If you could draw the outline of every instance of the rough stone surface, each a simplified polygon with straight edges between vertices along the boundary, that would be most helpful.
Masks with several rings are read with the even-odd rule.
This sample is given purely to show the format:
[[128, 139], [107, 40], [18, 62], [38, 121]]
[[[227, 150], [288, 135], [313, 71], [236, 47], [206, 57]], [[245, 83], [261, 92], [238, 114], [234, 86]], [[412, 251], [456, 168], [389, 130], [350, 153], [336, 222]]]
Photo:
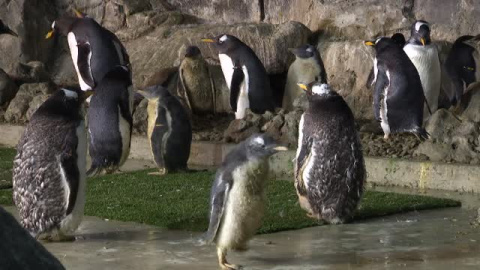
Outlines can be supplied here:
[[147, 126], [148, 122], [147, 121], [148, 117], [147, 110], [148, 101], [147, 99], [143, 99], [137, 106], [133, 115], [133, 132], [137, 134], [139, 134], [146, 135], [147, 131]]
[[465, 111], [461, 114], [462, 119], [467, 119], [471, 121], [478, 122], [476, 123], [480, 122], [480, 87], [475, 87], [466, 94], [465, 94], [463, 100], [462, 98], [462, 103], [466, 103], [466, 107]]
[[[29, 118], [34, 111], [42, 103], [39, 103], [43, 100], [56, 89], [55, 86], [50, 83], [30, 83], [21, 85], [20, 89], [15, 97], [10, 103], [4, 116], [5, 120], [10, 123], [25, 123]], [[29, 110], [30, 106], [33, 106], [31, 110]], [[28, 117], [26, 116], [28, 111]]]
[[1, 69], [0, 70], [0, 106], [1, 106], [9, 102], [13, 99], [15, 95], [18, 90], [17, 86], [7, 74]]

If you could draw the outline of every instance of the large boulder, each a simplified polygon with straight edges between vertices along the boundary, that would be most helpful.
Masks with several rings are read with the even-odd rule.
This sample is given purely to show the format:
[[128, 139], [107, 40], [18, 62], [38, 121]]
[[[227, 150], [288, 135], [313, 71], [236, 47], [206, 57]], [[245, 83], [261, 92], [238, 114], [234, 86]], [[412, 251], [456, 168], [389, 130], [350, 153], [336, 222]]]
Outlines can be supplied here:
[[462, 99], [462, 104], [465, 108], [461, 116], [464, 120], [465, 119], [476, 122], [480, 122], [480, 85], [477, 86], [472, 89], [467, 93], [466, 93]]
[[13, 123], [24, 123], [28, 121], [30, 117], [37, 108], [47, 99], [50, 94], [54, 92], [56, 88], [53, 84], [49, 83], [29, 83], [21, 85], [21, 86], [16, 96], [10, 103], [4, 116], [6, 122]]

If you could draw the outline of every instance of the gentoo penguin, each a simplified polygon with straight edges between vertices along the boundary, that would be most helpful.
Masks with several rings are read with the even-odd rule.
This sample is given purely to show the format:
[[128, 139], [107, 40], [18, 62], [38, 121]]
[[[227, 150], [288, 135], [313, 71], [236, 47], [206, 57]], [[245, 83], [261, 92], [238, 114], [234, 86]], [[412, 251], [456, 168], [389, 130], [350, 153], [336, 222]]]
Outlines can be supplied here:
[[215, 111], [215, 98], [214, 85], [209, 70], [207, 62], [203, 58], [199, 48], [195, 46], [188, 46], [179, 68], [179, 78], [183, 97], [186, 101], [192, 113], [199, 115], [199, 114], [214, 113]]
[[63, 270], [65, 269], [59, 261], [42, 245], [38, 242], [24, 229], [21, 226], [12, 215], [0, 207], [0, 240], [1, 238], [0, 245], [0, 265], [2, 269], [28, 269], [51, 270]]
[[8, 27], [8, 26], [4, 24], [2, 20], [0, 20], [0, 35], [3, 34], [8, 34], [13, 36], [18, 37], [17, 33], [16, 33]]
[[289, 49], [296, 57], [294, 62], [290, 66], [288, 71], [282, 106], [287, 111], [291, 111], [293, 108], [293, 103], [296, 98], [304, 93], [297, 85], [298, 82], [304, 82], [319, 81], [327, 83], [327, 75], [320, 55], [315, 47], [311, 45], [304, 45], [294, 49]]
[[450, 51], [444, 64], [445, 70], [452, 82], [454, 90], [450, 97], [449, 96], [451, 104], [455, 105], [459, 104], [464, 93], [469, 85], [479, 80], [480, 78], [477, 74], [480, 70], [476, 65], [480, 65], [480, 61], [478, 61], [478, 52], [475, 45], [471, 43], [477, 41], [478, 43], [479, 37], [465, 35], [458, 38], [454, 43]]
[[161, 175], [180, 170], [187, 170], [187, 162], [189, 158], [192, 138], [192, 129], [189, 115], [178, 99], [170, 94], [167, 88], [158, 85], [156, 86], [151, 86], [142, 91], [137, 91], [148, 99], [147, 114], [148, 112], [148, 128], [147, 133], [151, 148], [153, 158], [159, 169]]
[[374, 78], [373, 82], [375, 86], [373, 95], [374, 115], [377, 120], [382, 122], [380, 123], [385, 135], [385, 139], [388, 139], [390, 133], [410, 132], [422, 139], [428, 138], [428, 134], [422, 126], [423, 116], [423, 109], [425, 98], [423, 93], [422, 86], [417, 70], [406, 54], [391, 38], [385, 37], [381, 37], [374, 41], [366, 41], [365, 44], [369, 46], [374, 46], [376, 54], [374, 62]]
[[302, 116], [299, 125], [299, 136], [295, 162], [295, 186], [301, 207], [308, 212], [308, 216], [334, 224], [348, 222], [352, 217], [362, 195], [366, 173], [360, 140], [356, 130], [353, 114], [344, 99], [334, 91], [330, 89], [329, 85], [318, 82], [314, 82], [307, 85], [299, 83], [300, 88], [306, 90], [309, 106]]
[[219, 53], [220, 64], [227, 84], [230, 90], [230, 103], [232, 108], [235, 113], [236, 119], [240, 119], [244, 118], [246, 109], [250, 108], [253, 113], [262, 114], [266, 111], [273, 111], [275, 106], [268, 75], [262, 63], [253, 50], [237, 38], [231, 35], [222, 34], [214, 38], [202, 39], [202, 41], [213, 43]]
[[72, 17], [68, 15], [64, 15], [52, 23], [52, 29], [46, 36], [47, 39], [51, 37], [57, 32], [67, 37], [71, 55], [81, 89], [86, 90], [93, 89], [111, 69], [118, 65], [126, 66], [130, 70], [130, 66], [129, 57], [125, 48], [116, 36], [111, 32], [101, 26], [93, 19], [86, 16], [85, 14], [75, 11], [77, 17]]
[[[406, 42], [404, 35], [401, 33], [396, 33], [391, 36], [392, 41], [393, 41], [401, 47], [399, 48], [403, 48]], [[372, 68], [367, 79], [366, 87], [370, 89], [373, 85], [374, 75], [374, 69], [372, 66]]]
[[85, 201], [86, 162], [87, 138], [81, 106], [90, 91], [72, 90], [63, 89], [56, 92], [42, 104], [32, 116], [17, 146], [17, 154], [14, 159], [13, 174], [13, 199], [18, 210], [22, 226], [36, 238], [56, 241], [73, 239], [69, 235], [75, 231], [79, 225], [83, 216]]
[[265, 191], [269, 171], [268, 158], [277, 152], [287, 150], [287, 148], [276, 144], [272, 138], [262, 134], [254, 134], [234, 148], [225, 158], [221, 166], [217, 171], [212, 187], [210, 198], [210, 220], [208, 230], [202, 240], [204, 244], [216, 241], [218, 261], [222, 269], [239, 269], [234, 265], [227, 263], [226, 256], [228, 250], [245, 250], [247, 242], [256, 232], [261, 225], [266, 202]]
[[438, 54], [438, 50], [435, 44], [431, 43], [430, 36], [430, 31], [429, 24], [425, 21], [416, 21], [411, 28], [411, 36], [407, 42], [403, 49], [416, 68], [420, 77], [421, 82], [426, 101], [424, 112], [424, 120], [427, 120], [431, 113], [435, 112], [438, 107], [438, 100], [440, 92], [441, 82], [441, 68]]
[[117, 66], [107, 73], [94, 89], [94, 93], [91, 99], [88, 111], [88, 130], [90, 137], [89, 153], [93, 162], [87, 174], [90, 175], [95, 175], [104, 170], [107, 174], [112, 173], [120, 167], [126, 160], [129, 154], [133, 119], [133, 100], [134, 94], [128, 68], [124, 66]]

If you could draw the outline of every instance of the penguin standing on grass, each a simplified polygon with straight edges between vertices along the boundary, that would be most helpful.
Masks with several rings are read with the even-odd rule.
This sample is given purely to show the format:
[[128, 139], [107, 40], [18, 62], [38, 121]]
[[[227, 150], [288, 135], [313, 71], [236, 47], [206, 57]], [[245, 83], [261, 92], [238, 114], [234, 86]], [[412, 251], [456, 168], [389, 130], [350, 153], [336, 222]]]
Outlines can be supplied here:
[[311, 45], [304, 45], [294, 49], [289, 49], [296, 57], [295, 61], [289, 67], [282, 106], [287, 111], [291, 111], [293, 108], [293, 103], [296, 98], [304, 93], [297, 85], [298, 82], [303, 82], [320, 81], [326, 83], [327, 81], [327, 75], [320, 55], [315, 47]]
[[107, 73], [94, 89], [94, 94], [91, 99], [88, 111], [88, 130], [90, 137], [89, 153], [92, 159], [92, 163], [91, 167], [87, 173], [89, 176], [98, 174], [103, 171], [107, 173], [112, 173], [125, 163], [130, 151], [131, 136], [133, 120], [133, 89], [128, 67], [122, 66], [117, 66]]
[[244, 119], [246, 108], [250, 108], [253, 113], [259, 114], [263, 114], [267, 111], [273, 111], [275, 107], [273, 96], [268, 75], [262, 63], [253, 50], [237, 38], [231, 35], [222, 34], [214, 38], [201, 39], [202, 41], [212, 43], [218, 51], [221, 66], [227, 85], [230, 90], [230, 102], [232, 109], [235, 113], [236, 119]]
[[188, 170], [187, 166], [187, 162], [189, 158], [192, 138], [192, 129], [190, 119], [188, 113], [178, 99], [170, 94], [167, 88], [159, 85], [149, 87], [142, 91], [137, 91], [148, 99], [147, 114], [148, 112], [148, 131], [147, 133], [151, 148], [153, 158], [159, 169], [160, 176], [170, 172], [183, 171]]
[[361, 144], [356, 130], [353, 114], [344, 99], [334, 91], [327, 84], [319, 83], [299, 84], [300, 88], [306, 91], [309, 106], [301, 118], [299, 126], [299, 137], [295, 163], [295, 185], [299, 199], [300, 206], [308, 212], [308, 216], [334, 224], [347, 222], [352, 218], [362, 195], [366, 173]]
[[375, 85], [373, 97], [374, 113], [375, 119], [381, 122], [381, 126], [387, 140], [391, 133], [411, 132], [421, 139], [427, 139], [429, 135], [422, 126], [423, 118], [423, 108], [425, 100], [419, 75], [415, 67], [406, 54], [392, 39], [385, 37], [381, 37], [374, 41], [366, 41], [365, 44], [369, 46], [374, 46], [376, 54], [374, 62], [374, 77], [373, 82]]
[[83, 116], [81, 112], [81, 105], [90, 93], [79, 90], [71, 90], [63, 89], [56, 92], [42, 104], [32, 116], [17, 146], [17, 153], [14, 159], [13, 176], [13, 198], [19, 213], [21, 224], [33, 237], [55, 241], [72, 240], [71, 234], [77, 229], [83, 217], [85, 201], [87, 139]]
[[231, 264], [226, 260], [227, 250], [246, 250], [248, 241], [256, 232], [261, 225], [266, 203], [265, 190], [269, 171], [268, 158], [279, 151], [286, 151], [286, 147], [278, 146], [271, 137], [259, 134], [254, 134], [231, 151], [225, 158], [221, 167], [217, 170], [210, 197], [210, 221], [208, 229], [203, 239], [204, 243], [216, 242], [219, 265], [223, 269], [240, 269], [235, 265]]
[[407, 42], [403, 49], [416, 68], [420, 77], [421, 82], [426, 101], [423, 116], [424, 120], [427, 120], [429, 116], [437, 110], [441, 84], [441, 67], [437, 48], [435, 44], [431, 43], [430, 34], [430, 28], [428, 22], [419, 20], [414, 23], [411, 28], [411, 36]]
[[117, 37], [111, 32], [101, 26], [93, 19], [86, 16], [86, 15], [75, 10], [76, 17], [65, 15], [56, 20], [52, 24], [52, 30], [47, 34], [46, 39], [51, 38], [56, 32], [67, 37], [69, 48], [80, 86], [82, 90], [89, 90], [94, 88], [111, 69], [118, 65], [124, 66], [128, 68], [130, 73], [130, 66], [129, 57], [124, 47]]

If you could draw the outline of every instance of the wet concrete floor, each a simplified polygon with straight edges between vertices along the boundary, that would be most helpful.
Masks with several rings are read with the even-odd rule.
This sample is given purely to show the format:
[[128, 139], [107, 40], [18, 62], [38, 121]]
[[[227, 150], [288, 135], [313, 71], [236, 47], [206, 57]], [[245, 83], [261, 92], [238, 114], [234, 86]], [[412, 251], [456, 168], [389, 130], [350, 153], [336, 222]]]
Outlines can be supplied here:
[[[431, 269], [480, 269], [480, 228], [475, 225], [478, 210], [463, 208], [446, 209], [416, 212], [363, 221], [346, 225], [324, 226], [257, 236], [250, 243], [250, 250], [243, 252], [231, 252], [228, 257], [231, 262], [243, 265], [245, 269]], [[195, 240], [201, 234], [182, 231], [170, 231], [150, 226], [125, 222], [109, 221], [94, 217], [86, 217], [77, 233], [78, 239], [72, 243], [45, 243], [46, 247], [69, 269], [75, 270], [92, 269], [217, 269], [215, 246], [197, 246]], [[9, 211], [15, 212], [14, 207], [7, 207]]]

